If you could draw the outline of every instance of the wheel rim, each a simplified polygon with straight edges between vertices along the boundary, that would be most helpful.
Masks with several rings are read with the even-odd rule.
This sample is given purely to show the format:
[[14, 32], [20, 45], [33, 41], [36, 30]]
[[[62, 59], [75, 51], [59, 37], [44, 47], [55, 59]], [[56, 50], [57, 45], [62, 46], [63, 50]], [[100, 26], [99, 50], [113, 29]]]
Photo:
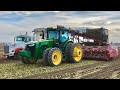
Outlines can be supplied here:
[[80, 61], [82, 57], [82, 50], [80, 46], [76, 46], [74, 49], [74, 53], [73, 51], [74, 55], [74, 59], [77, 61]]
[[61, 52], [59, 50], [55, 50], [52, 55], [52, 60], [53, 64], [58, 65], [61, 61]]

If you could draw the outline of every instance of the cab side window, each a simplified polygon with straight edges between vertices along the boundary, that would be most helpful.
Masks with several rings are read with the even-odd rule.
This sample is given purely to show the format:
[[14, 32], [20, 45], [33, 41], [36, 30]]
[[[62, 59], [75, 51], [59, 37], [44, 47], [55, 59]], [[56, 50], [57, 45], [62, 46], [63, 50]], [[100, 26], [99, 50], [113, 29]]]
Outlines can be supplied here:
[[60, 31], [60, 41], [62, 42], [66, 42], [64, 41], [68, 40], [68, 32], [66, 31]]
[[53, 31], [49, 31], [49, 38], [53, 39], [51, 38], [55, 39], [58, 39], [59, 37], [58, 36], [58, 32]]

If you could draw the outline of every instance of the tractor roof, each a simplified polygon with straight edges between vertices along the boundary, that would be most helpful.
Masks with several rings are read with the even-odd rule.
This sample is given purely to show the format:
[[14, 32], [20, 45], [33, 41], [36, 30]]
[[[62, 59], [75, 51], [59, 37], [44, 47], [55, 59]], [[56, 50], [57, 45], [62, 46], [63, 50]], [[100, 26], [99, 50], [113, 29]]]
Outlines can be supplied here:
[[57, 25], [57, 28], [50, 27], [45, 30], [49, 31], [69, 31], [69, 28], [65, 28], [64, 26]]
[[27, 35], [19, 35], [16, 37], [30, 37]]
[[102, 27], [100, 28], [95, 28], [89, 29], [87, 28], [88, 31], [94, 31], [92, 32], [99, 31], [103, 31], [107, 30], [108, 32], [108, 29]]
[[47, 29], [45, 28], [36, 28], [31, 32], [38, 32], [45, 31]]

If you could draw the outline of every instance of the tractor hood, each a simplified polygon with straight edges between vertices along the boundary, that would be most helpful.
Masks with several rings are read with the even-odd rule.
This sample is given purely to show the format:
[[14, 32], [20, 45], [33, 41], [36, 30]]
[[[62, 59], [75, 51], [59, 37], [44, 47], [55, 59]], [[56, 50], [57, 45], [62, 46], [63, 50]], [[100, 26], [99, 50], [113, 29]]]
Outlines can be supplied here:
[[25, 43], [25, 45], [34, 44], [38, 42], [39, 41], [32, 41]]
[[51, 41], [53, 41], [53, 39], [49, 39], [45, 40], [47, 39], [43, 39], [39, 41], [31, 41], [25, 44], [27, 45], [34, 44], [42, 42]]
[[28, 59], [31, 55], [30, 51], [20, 50], [18, 53], [19, 56], [28, 57]]

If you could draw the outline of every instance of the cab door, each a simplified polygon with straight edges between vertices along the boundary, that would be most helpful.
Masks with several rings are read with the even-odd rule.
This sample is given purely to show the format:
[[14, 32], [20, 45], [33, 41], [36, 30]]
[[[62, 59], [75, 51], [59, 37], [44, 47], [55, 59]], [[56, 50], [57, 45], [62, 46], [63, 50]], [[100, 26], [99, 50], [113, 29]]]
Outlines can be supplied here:
[[60, 31], [60, 41], [62, 42], [66, 42], [64, 41], [68, 40], [68, 32], [66, 31]]

